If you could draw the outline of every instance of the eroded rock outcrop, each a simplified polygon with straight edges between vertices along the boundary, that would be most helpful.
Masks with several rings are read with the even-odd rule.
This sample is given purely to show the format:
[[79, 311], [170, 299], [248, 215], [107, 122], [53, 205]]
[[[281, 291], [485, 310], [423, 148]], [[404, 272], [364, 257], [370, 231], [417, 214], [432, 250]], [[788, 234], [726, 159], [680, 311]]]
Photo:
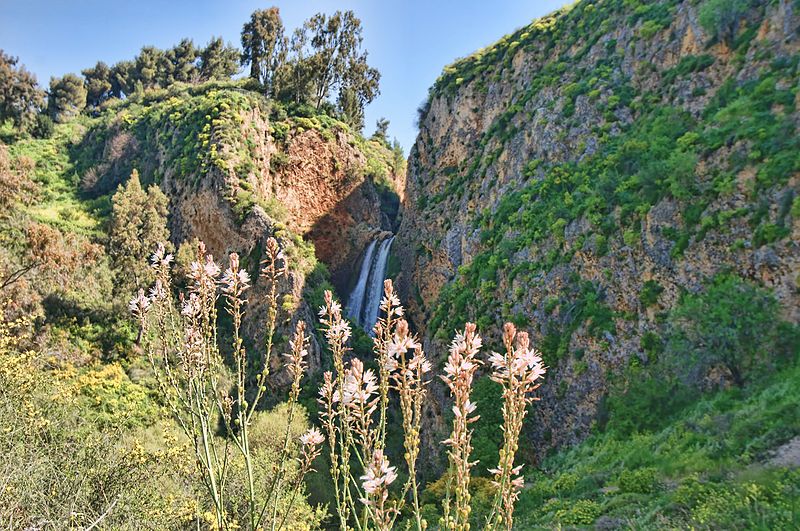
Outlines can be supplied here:
[[[276, 236], [284, 247], [291, 267], [281, 289], [288, 294], [282, 300], [281, 337], [287, 337], [298, 318], [315, 323], [315, 313], [303, 299], [307, 278], [319, 260], [327, 265], [337, 286], [343, 293], [365, 243], [375, 231], [389, 228], [374, 184], [375, 180], [398, 181], [390, 151], [380, 143], [363, 139], [346, 125], [326, 116], [289, 116], [277, 104], [264, 101], [259, 95], [237, 90], [212, 90], [145, 102], [144, 106], [124, 106], [88, 135], [85, 149], [94, 149], [97, 156], [91, 168], [86, 168], [82, 188], [86, 194], [108, 193], [137, 167], [144, 182], [157, 182], [170, 199], [169, 227], [174, 245], [199, 239], [205, 243], [209, 252], [224, 263], [231, 251], [240, 254], [244, 266], [256, 277], [266, 238]], [[263, 348], [265, 289], [262, 281], [256, 280], [250, 294], [244, 328], [253, 349]], [[312, 370], [319, 368], [321, 352], [318, 343], [312, 339], [309, 363]], [[273, 381], [279, 385], [283, 379], [282, 373], [275, 369]], [[275, 355], [271, 360], [277, 369], [282, 361]]]

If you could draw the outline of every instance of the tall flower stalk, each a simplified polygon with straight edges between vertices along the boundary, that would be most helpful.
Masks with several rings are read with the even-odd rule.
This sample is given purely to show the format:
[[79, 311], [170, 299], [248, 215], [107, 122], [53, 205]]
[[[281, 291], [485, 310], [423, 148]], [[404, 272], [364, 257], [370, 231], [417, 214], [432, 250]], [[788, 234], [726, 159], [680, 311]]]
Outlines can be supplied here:
[[[285, 354], [285, 366], [292, 379], [288, 400], [288, 407], [287, 422], [282, 444], [281, 455], [288, 455], [291, 439], [291, 428], [301, 388], [300, 384], [307, 366], [306, 361], [308, 353], [307, 348], [309, 339], [305, 334], [306, 326], [304, 321], [297, 321], [293, 338], [290, 342], [291, 353]], [[272, 524], [271, 529], [274, 531], [278, 522], [278, 514], [279, 498], [277, 493], [281, 492], [286, 473], [286, 459], [281, 459], [273, 471], [274, 476], [271, 491], [276, 494], [273, 498], [272, 515]], [[266, 501], [255, 524], [258, 525], [263, 517], [267, 502]], [[316, 437], [308, 437], [307, 441], [314, 441]], [[304, 448], [308, 450], [308, 445], [304, 443]]]
[[453, 491], [455, 498], [455, 507], [451, 508], [449, 491], [445, 506], [444, 527], [451, 530], [461, 531], [470, 529], [469, 519], [471, 510], [469, 489], [471, 468], [475, 463], [470, 461], [472, 430], [469, 425], [478, 420], [479, 416], [474, 414], [476, 407], [470, 398], [474, 376], [482, 362], [476, 358], [483, 343], [473, 323], [467, 323], [463, 332], [458, 332], [451, 343], [449, 356], [444, 369], [445, 374], [440, 376], [449, 389], [454, 401], [452, 408], [454, 415], [452, 432], [449, 438], [442, 442], [449, 447], [448, 455], [454, 483], [447, 489]]
[[[170, 269], [173, 258], [161, 243], [151, 259], [157, 278], [148, 295], [142, 289], [130, 302], [130, 308], [140, 324], [147, 354], [162, 393], [182, 429], [192, 441], [199, 470], [213, 506], [217, 529], [231, 529], [237, 516], [228, 514], [231, 498], [240, 494], [228, 491], [227, 485], [231, 469], [229, 446], [235, 448], [244, 463], [247, 505], [244, 524], [250, 529], [261, 529], [269, 506], [272, 530], [279, 529], [285, 524], [304, 474], [311, 470], [311, 462], [319, 454], [322, 435], [318, 430], [308, 431], [301, 439], [300, 477], [290, 487], [291, 500], [283, 515], [277, 513], [286, 478], [286, 468], [293, 446], [290, 442], [290, 429], [306, 366], [307, 340], [304, 323], [298, 322], [285, 365], [293, 380], [289, 396], [288, 420], [278, 461], [268, 485], [257, 484], [250, 435], [252, 418], [265, 393], [276, 328], [278, 301], [278, 282], [286, 271], [286, 263], [277, 240], [270, 238], [267, 242], [262, 278], [267, 282], [266, 345], [262, 355], [251, 358], [244, 349], [241, 328], [247, 300], [245, 296], [251, 285], [250, 275], [241, 266], [237, 253], [229, 254], [229, 266], [223, 273], [201, 242], [198, 249], [198, 260], [189, 264], [189, 293], [180, 295], [179, 315], [175, 308]], [[217, 304], [219, 297], [223, 298], [225, 311], [230, 315], [233, 326], [231, 342], [231, 369], [224, 362], [218, 345], [217, 328]], [[227, 430], [221, 437], [217, 432], [220, 420]], [[227, 386], [232, 380], [233, 390]]]
[[389, 495], [388, 489], [397, 477], [396, 467], [391, 466], [381, 449], [376, 449], [373, 453], [371, 460], [367, 463], [365, 473], [361, 478], [365, 497], [361, 500], [364, 505], [371, 509], [375, 527], [381, 530], [390, 530], [394, 520], [393, 516], [397, 514], [396, 506], [386, 506]]
[[505, 354], [492, 353], [489, 359], [493, 369], [491, 379], [502, 385], [504, 402], [502, 407], [504, 444], [500, 451], [498, 468], [488, 470], [494, 475], [494, 482], [497, 492], [491, 513], [487, 519], [487, 528], [504, 528], [510, 531], [513, 526], [513, 510], [524, 480], [520, 473], [522, 465], [514, 465], [522, 424], [527, 412], [527, 406], [537, 399], [530, 394], [540, 386], [539, 381], [546, 371], [539, 353], [531, 347], [527, 332], [518, 332], [512, 323], [505, 323], [503, 339], [505, 349]]
[[324, 372], [319, 401], [321, 406], [320, 419], [328, 434], [330, 465], [340, 529], [347, 530], [354, 499], [350, 487], [350, 450], [353, 445], [353, 439], [350, 420], [347, 413], [347, 408], [343, 399], [345, 383], [344, 357], [349, 349], [347, 343], [352, 333], [348, 322], [343, 319], [341, 306], [333, 297], [332, 293], [326, 290], [324, 294], [325, 304], [319, 310], [319, 314], [329, 348], [332, 355], [335, 376], [330, 372]]
[[[346, 343], [351, 334], [349, 324], [342, 318], [341, 307], [327, 291], [325, 295], [325, 305], [319, 311], [329, 347], [333, 356], [334, 373], [325, 373], [320, 392], [320, 420], [328, 436], [336, 507], [341, 529], [348, 529], [351, 524], [358, 529], [392, 529], [409, 496], [417, 529], [425, 529], [419, 508], [416, 462], [419, 453], [422, 404], [425, 394], [425, 375], [431, 367], [417, 341], [410, 335], [407, 322], [402, 319], [404, 312], [390, 280], [384, 282], [384, 295], [380, 305], [381, 315], [374, 328], [373, 349], [378, 368], [377, 375], [357, 358], [345, 360], [348, 350]], [[398, 394], [403, 421], [404, 441], [404, 459], [410, 476], [396, 497], [390, 495], [389, 486], [397, 479], [396, 466], [392, 466], [386, 453], [387, 418], [391, 391]], [[359, 476], [350, 468], [353, 458], [364, 473]]]
[[[224, 273], [200, 243], [198, 260], [189, 266], [189, 290], [174, 300], [170, 269], [173, 258], [161, 244], [151, 259], [157, 279], [148, 293], [141, 289], [128, 306], [141, 326], [143, 343], [162, 392], [182, 429], [192, 439], [197, 463], [214, 510], [216, 528], [281, 529], [287, 524], [291, 508], [327, 437], [336, 512], [341, 530], [393, 530], [401, 513], [409, 514], [417, 531], [428, 528], [420, 510], [417, 462], [420, 452], [423, 405], [431, 366], [417, 338], [412, 334], [391, 280], [385, 281], [379, 319], [373, 330], [374, 367], [350, 353], [351, 329], [332, 293], [327, 290], [319, 314], [334, 369], [324, 373], [319, 395], [321, 429], [311, 428], [299, 438], [298, 474], [289, 474], [288, 462], [292, 452], [291, 429], [307, 364], [309, 336], [305, 322], [297, 322], [283, 365], [291, 379], [286, 422], [277, 461], [267, 482], [256, 480], [250, 436], [252, 418], [265, 393], [278, 317], [278, 283], [286, 273], [286, 262], [276, 239], [267, 242], [261, 277], [266, 283], [266, 338], [264, 354], [254, 359], [246, 354], [240, 330], [252, 281], [233, 252]], [[528, 335], [507, 322], [503, 330], [504, 354], [490, 354], [491, 378], [503, 387], [503, 444], [496, 468], [492, 469], [496, 494], [485, 528], [512, 530], [514, 508], [523, 480], [515, 460], [525, 414], [545, 370], [539, 353], [531, 347]], [[453, 338], [442, 378], [453, 400], [452, 434], [444, 442], [450, 464], [442, 528], [455, 531], [469, 531], [471, 515], [470, 477], [476, 462], [471, 460], [473, 424], [479, 417], [471, 397], [473, 382], [482, 363], [479, 357], [483, 342], [474, 323], [469, 323]], [[231, 361], [226, 365], [218, 347], [217, 310], [220, 297], [232, 322]], [[390, 409], [394, 399], [402, 419], [403, 457], [395, 460], [386, 445]], [[236, 452], [244, 462], [245, 493], [232, 493], [227, 486]], [[243, 522], [228, 513], [233, 495], [246, 496], [246, 514]], [[405, 466], [409, 478], [397, 486], [398, 463]], [[281, 504], [284, 491], [290, 496], [288, 506]], [[226, 426], [225, 434], [218, 433], [218, 426]]]
[[419, 503], [416, 462], [419, 455], [422, 418], [422, 407], [425, 396], [427, 382], [424, 377], [431, 369], [431, 364], [426, 358], [421, 346], [414, 337], [409, 334], [408, 323], [402, 319], [397, 322], [394, 334], [387, 347], [386, 365], [393, 381], [393, 389], [398, 392], [404, 437], [404, 457], [408, 470], [409, 477], [404, 489], [404, 494], [410, 491], [414, 521], [418, 530], [424, 529], [426, 525], [421, 516]]

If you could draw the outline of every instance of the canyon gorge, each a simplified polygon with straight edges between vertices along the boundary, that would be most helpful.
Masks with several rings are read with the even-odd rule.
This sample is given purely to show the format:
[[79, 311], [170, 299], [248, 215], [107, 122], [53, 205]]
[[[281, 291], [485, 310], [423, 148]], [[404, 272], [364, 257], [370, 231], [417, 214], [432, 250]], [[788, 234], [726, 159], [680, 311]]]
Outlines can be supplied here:
[[[238, 345], [224, 356], [273, 344], [280, 355], [293, 350], [292, 334], [302, 320], [308, 327], [306, 388], [296, 399], [304, 407], [301, 422], [313, 425], [321, 407], [316, 391], [334, 364], [320, 318], [326, 290], [333, 292], [352, 328], [346, 355], [377, 371], [372, 339], [387, 278], [397, 290], [410, 328], [437, 374], [445, 367], [454, 334], [474, 322], [483, 339], [482, 357], [503, 349], [504, 322], [526, 331], [548, 369], [522, 426], [517, 460], [527, 465], [516, 528], [742, 528], [796, 525], [788, 500], [796, 495], [800, 407], [797, 401], [800, 294], [800, 4], [795, 0], [721, 2], [714, 0], [582, 0], [531, 23], [443, 69], [418, 111], [418, 136], [407, 158], [379, 134], [369, 138], [332, 109], [264, 96], [263, 87], [243, 79], [182, 83], [111, 98], [41, 139], [4, 132], [0, 166], [9, 188], [29, 191], [14, 180], [29, 170], [32, 190], [8, 201], [2, 260], [9, 271], [31, 264], [36, 276], [8, 285], [10, 315], [29, 316], [37, 331], [25, 348], [52, 356], [47, 365], [81, 381], [69, 391], [110, 417], [109, 425], [154, 428], [158, 398], [134, 323], [120, 313], [120, 289], [108, 245], [115, 198], [134, 175], [166, 196], [165, 216], [178, 287], [186, 287], [198, 242], [226, 268], [234, 252], [251, 284]], [[447, 383], [431, 376], [421, 414], [419, 470], [424, 513], [437, 522], [450, 476], [444, 444], [453, 423], [453, 405]], [[474, 456], [482, 462], [473, 479], [474, 497], [488, 506], [494, 491], [484, 469], [496, 465], [504, 435], [497, 425], [504, 397], [487, 364], [477, 370]], [[282, 356], [272, 355], [262, 388], [269, 390], [260, 410], [273, 415], [260, 434], [270, 441], [286, 418], [283, 401], [295, 381]], [[264, 325], [271, 287], [259, 277], [272, 237], [289, 266], [280, 282], [279, 318], [274, 336]], [[302, 517], [322, 523], [333, 505], [331, 489], [308, 479]], [[80, 250], [80, 257], [37, 255], [36, 224], [57, 230], [61, 247]], [[389, 412], [387, 454], [403, 456], [397, 409]], [[227, 338], [235, 326], [223, 316], [219, 335]], [[737, 506], [752, 491], [753, 506]], [[158, 438], [148, 431], [145, 447]]]

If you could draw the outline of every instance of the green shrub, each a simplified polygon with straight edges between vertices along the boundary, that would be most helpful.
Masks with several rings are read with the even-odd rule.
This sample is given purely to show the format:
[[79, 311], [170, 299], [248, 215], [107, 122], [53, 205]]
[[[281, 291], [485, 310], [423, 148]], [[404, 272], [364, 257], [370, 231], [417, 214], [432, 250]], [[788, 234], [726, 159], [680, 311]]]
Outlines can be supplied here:
[[640, 34], [643, 38], [648, 40], [652, 38], [656, 33], [660, 31], [663, 27], [659, 22], [652, 20], [648, 20], [642, 24], [640, 30]]
[[671, 84], [679, 77], [683, 77], [689, 74], [698, 72], [704, 70], [714, 63], [714, 57], [708, 54], [696, 56], [692, 55], [683, 57], [677, 65], [665, 73], [663, 78], [664, 84]]
[[625, 244], [630, 247], [636, 246], [636, 245], [640, 240], [640, 232], [633, 230], [626, 230], [623, 234], [623, 240]]
[[675, 369], [695, 380], [704, 378], [709, 370], [715, 367], [724, 367], [735, 384], [740, 386], [785, 360], [792, 358], [800, 347], [797, 331], [789, 325], [782, 323], [777, 302], [769, 292], [733, 275], [722, 274], [716, 277], [703, 293], [686, 295], [671, 313], [667, 353]]
[[55, 125], [52, 119], [46, 114], [41, 113], [36, 116], [36, 119], [31, 131], [32, 136], [38, 139], [51, 139], [55, 132]]
[[596, 501], [585, 499], [581, 499], [569, 504], [569, 506], [556, 511], [555, 516], [556, 521], [562, 524], [571, 525], [590, 525], [594, 523], [598, 516], [602, 513], [600, 505]]
[[626, 469], [622, 471], [618, 478], [617, 483], [622, 492], [649, 494], [655, 492], [659, 486], [658, 474], [655, 468], [648, 467], [633, 469]]
[[663, 370], [659, 364], [644, 366], [635, 361], [612, 384], [610, 393], [607, 398], [607, 407], [609, 418], [606, 427], [608, 431], [623, 436], [639, 432], [647, 432], [661, 428], [696, 398], [696, 394], [681, 383], [664, 377]]
[[560, 475], [552, 482], [552, 486], [555, 491], [561, 495], [568, 495], [572, 493], [580, 481], [580, 477], [573, 473], [568, 472]]
[[757, 227], [753, 234], [753, 246], [757, 248], [768, 244], [773, 243], [790, 235], [792, 231], [787, 227], [781, 226], [776, 224], [768, 223], [763, 223]]
[[278, 172], [282, 169], [287, 165], [289, 161], [289, 157], [285, 152], [281, 151], [277, 151], [272, 154], [270, 161], [270, 171], [274, 172]]
[[714, 37], [726, 42], [732, 44], [739, 26], [739, 22], [745, 15], [751, 4], [751, 0], [707, 0], [701, 4], [698, 14], [698, 19], [703, 28]]
[[655, 280], [649, 280], [644, 283], [639, 295], [640, 302], [646, 307], [656, 304], [659, 296], [665, 289]]

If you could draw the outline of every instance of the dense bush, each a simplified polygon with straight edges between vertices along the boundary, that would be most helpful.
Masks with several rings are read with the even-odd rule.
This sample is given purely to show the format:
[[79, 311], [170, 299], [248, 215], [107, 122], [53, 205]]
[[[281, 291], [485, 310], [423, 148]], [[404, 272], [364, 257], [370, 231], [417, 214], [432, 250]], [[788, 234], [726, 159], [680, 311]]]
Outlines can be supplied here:
[[[621, 434], [661, 428], [699, 397], [699, 392], [719, 387], [721, 378], [739, 386], [758, 381], [778, 368], [794, 363], [800, 353], [800, 329], [781, 320], [777, 301], [769, 292], [735, 276], [719, 275], [701, 293], [685, 295], [677, 306], [669, 312], [665, 336], [661, 338], [654, 334], [649, 334], [641, 346], [649, 354], [645, 364], [634, 359], [615, 384], [614, 390], [608, 399], [607, 409], [611, 412], [607, 429]], [[725, 371], [720, 378], [719, 370]]]
[[681, 374], [691, 383], [697, 385], [705, 379], [712, 368], [724, 368], [733, 383], [740, 386], [793, 359], [800, 351], [800, 337], [796, 328], [781, 321], [779, 304], [771, 294], [735, 276], [729, 275], [720, 275], [701, 293], [695, 295], [687, 294], [670, 314], [670, 326], [665, 357], [674, 367], [674, 373]]
[[729, 44], [732, 44], [741, 21], [749, 8], [755, 3], [751, 0], [708, 0], [701, 5], [699, 10], [698, 19], [703, 28], [710, 33], [713, 37], [724, 41]]
[[[0, 516], [6, 521], [21, 526], [46, 524], [52, 527], [88, 526], [101, 520], [109, 527], [133, 527], [144, 518], [157, 527], [174, 528], [189, 524], [196, 516], [191, 485], [183, 475], [163, 466], [164, 461], [181, 462], [184, 442], [177, 438], [170, 427], [144, 429], [131, 419], [147, 418], [149, 424], [157, 423], [160, 416], [147, 392], [129, 381], [126, 375], [116, 372], [113, 380], [100, 379], [92, 371], [78, 372], [70, 365], [48, 370], [44, 367], [53, 361], [39, 354], [21, 349], [26, 325], [25, 320], [8, 322], [0, 311], [0, 423], [8, 429], [0, 430], [0, 451], [4, 456], [0, 470], [5, 486], [0, 492]], [[117, 371], [111, 366], [102, 372]]]

